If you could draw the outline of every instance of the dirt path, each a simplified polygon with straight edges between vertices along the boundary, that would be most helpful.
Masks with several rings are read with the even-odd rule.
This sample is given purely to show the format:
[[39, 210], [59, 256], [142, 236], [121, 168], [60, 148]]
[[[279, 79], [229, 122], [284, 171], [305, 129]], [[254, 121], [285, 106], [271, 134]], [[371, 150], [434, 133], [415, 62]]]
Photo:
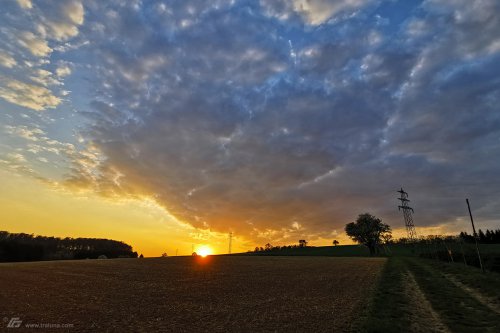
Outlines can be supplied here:
[[494, 297], [489, 297], [485, 295], [477, 290], [470, 287], [464, 284], [458, 280], [453, 276], [449, 274], [442, 274], [445, 278], [456, 286], [461, 289], [474, 298], [482, 304], [494, 312], [500, 315], [500, 305], [496, 301]]
[[442, 321], [438, 313], [435, 311], [416, 281], [414, 275], [407, 269], [403, 274], [403, 281], [405, 289], [405, 295], [411, 303], [414, 312], [412, 312], [411, 325], [408, 331], [413, 332], [451, 332]]

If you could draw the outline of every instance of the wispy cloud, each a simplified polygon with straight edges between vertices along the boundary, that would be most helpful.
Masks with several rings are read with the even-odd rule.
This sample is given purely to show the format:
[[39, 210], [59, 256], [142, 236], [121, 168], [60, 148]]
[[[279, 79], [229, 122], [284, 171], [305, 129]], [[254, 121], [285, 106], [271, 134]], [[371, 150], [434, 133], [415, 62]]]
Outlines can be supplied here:
[[0, 81], [0, 97], [12, 103], [28, 108], [39, 111], [49, 108], [55, 108], [62, 100], [58, 97], [53, 95], [50, 90], [42, 86], [25, 83], [14, 79], [7, 78]]

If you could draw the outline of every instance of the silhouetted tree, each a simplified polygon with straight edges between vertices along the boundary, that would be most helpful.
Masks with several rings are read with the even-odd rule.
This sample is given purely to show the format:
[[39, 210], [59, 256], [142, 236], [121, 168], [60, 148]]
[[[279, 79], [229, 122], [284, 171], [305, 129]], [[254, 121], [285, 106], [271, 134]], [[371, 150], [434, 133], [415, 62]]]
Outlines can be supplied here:
[[21, 233], [16, 234], [4, 231], [0, 231], [0, 261], [25, 261], [46, 260], [73, 259], [96, 258], [100, 255], [104, 255], [109, 258], [128, 257], [137, 257], [137, 253], [132, 251], [132, 247], [122, 242], [106, 239], [82, 238], [61, 238], [41, 236], [37, 236]]
[[299, 247], [307, 247], [307, 243], [309, 243], [305, 240], [299, 240]]
[[[478, 240], [480, 243], [493, 244], [499, 244], [500, 242], [500, 229], [492, 230], [487, 229], [484, 233], [481, 229], [479, 230], [478, 231]], [[469, 243], [473, 243], [474, 241], [474, 235], [469, 234], [466, 232], [462, 232], [458, 235], [463, 241]]]
[[333, 240], [333, 245], [336, 246], [340, 243], [336, 240]]
[[345, 228], [346, 234], [353, 240], [359, 243], [367, 246], [369, 250], [371, 255], [378, 253], [378, 246], [381, 242], [381, 237], [391, 233], [391, 229], [389, 225], [382, 223], [382, 221], [369, 213], [360, 214], [355, 222], [348, 223]]
[[269, 243], [268, 243], [266, 244], [265, 245], [265, 251], [269, 251], [272, 250], [273, 246]]
[[479, 242], [484, 243], [485, 243], [486, 239], [486, 236], [484, 232], [483, 232], [480, 228], [478, 232]]

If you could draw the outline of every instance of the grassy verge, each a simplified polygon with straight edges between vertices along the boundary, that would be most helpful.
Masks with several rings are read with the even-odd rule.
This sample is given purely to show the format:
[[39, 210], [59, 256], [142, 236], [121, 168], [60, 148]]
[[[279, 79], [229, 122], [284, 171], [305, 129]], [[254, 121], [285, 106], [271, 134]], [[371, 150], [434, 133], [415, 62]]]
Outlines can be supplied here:
[[450, 274], [462, 283], [470, 287], [475, 289], [484, 294], [495, 298], [500, 304], [500, 273], [486, 271], [484, 274], [477, 267], [471, 266], [466, 266], [460, 262], [456, 263], [448, 263], [432, 260], [426, 260], [427, 265], [431, 266], [435, 269], [440, 271], [444, 274]]
[[333, 246], [303, 247], [280, 249], [274, 249], [269, 251], [253, 252], [234, 254], [232, 256], [240, 255], [241, 256], [322, 256], [345, 257], [366, 257], [370, 255], [367, 247], [362, 245], [343, 245], [341, 246]]
[[[366, 319], [363, 328], [364, 332], [410, 332], [425, 331], [478, 332], [500, 332], [500, 316], [486, 304], [470, 293], [469, 286], [482, 294], [498, 296], [500, 289], [499, 275], [494, 273], [482, 274], [475, 268], [441, 263], [423, 259], [408, 257], [393, 257], [388, 260], [372, 302], [370, 313]], [[452, 283], [450, 279], [457, 281], [462, 284]]]
[[[472, 296], [465, 290], [450, 282], [436, 266], [431, 262], [414, 258], [407, 259], [409, 268], [413, 273], [419, 285], [425, 293], [434, 310], [439, 314], [443, 322], [454, 332], [500, 332], [500, 317]], [[468, 271], [455, 272], [456, 278], [468, 279], [467, 275], [476, 273]]]
[[388, 261], [382, 273], [377, 290], [376, 290], [372, 301], [370, 305], [371, 310], [364, 323], [362, 330], [366, 332], [405, 332], [410, 325], [410, 316], [408, 315], [411, 310], [411, 306], [408, 300], [404, 295], [403, 271], [405, 270], [405, 265], [403, 259], [396, 257], [391, 257]]

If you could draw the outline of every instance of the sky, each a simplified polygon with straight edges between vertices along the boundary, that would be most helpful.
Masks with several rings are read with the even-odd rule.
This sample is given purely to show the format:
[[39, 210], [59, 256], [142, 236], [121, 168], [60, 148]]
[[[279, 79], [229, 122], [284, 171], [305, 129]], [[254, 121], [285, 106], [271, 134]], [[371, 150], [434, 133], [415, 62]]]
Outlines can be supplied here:
[[389, 224], [398, 236], [404, 236], [404, 220], [397, 208], [398, 188], [409, 192], [417, 234], [453, 234], [470, 228], [465, 197], [470, 199], [477, 228], [499, 228], [500, 222], [500, 3], [496, 0], [433, 0], [415, 1], [375, 0], [213, 0], [153, 1], [5, 0], [0, 16], [0, 230], [60, 236], [103, 237], [126, 241], [144, 255], [188, 254], [195, 248], [209, 244], [216, 253], [228, 252], [228, 233], [233, 232], [233, 251], [245, 251], [266, 243], [283, 246], [305, 238], [313, 245], [329, 245], [334, 238], [348, 244], [343, 227], [362, 213], [370, 212]]

